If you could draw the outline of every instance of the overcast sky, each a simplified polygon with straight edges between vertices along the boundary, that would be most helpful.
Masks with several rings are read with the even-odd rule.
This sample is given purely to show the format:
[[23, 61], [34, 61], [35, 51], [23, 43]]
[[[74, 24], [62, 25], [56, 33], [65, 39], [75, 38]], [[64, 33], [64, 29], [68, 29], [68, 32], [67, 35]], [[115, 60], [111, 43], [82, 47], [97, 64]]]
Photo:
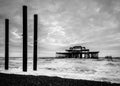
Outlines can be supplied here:
[[28, 24], [28, 50], [29, 56], [32, 56], [33, 42], [33, 14], [37, 13], [39, 17], [39, 24], [38, 28], [39, 32], [38, 37], [38, 50], [39, 56], [55, 56], [55, 52], [58, 51], [63, 51], [70, 46], [77, 45], [81, 45], [86, 47], [87, 48], [91, 49], [91, 51], [100, 51], [100, 56], [110, 55], [115, 56], [120, 56], [120, 0], [0, 0], [0, 55], [4, 57], [4, 19], [9, 17], [10, 21], [10, 56], [22, 56], [22, 36], [21, 38], [22, 30], [22, 6], [27, 4], [28, 8]]

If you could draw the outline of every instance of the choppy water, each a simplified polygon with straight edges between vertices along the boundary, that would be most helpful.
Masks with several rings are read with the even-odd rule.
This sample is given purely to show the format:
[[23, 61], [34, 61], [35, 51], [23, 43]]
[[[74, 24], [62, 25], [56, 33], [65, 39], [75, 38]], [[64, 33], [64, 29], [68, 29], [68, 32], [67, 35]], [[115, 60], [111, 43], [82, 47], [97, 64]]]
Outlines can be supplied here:
[[81, 59], [53, 59], [47, 58], [49, 59], [43, 59], [39, 58], [38, 61], [38, 69], [37, 71], [33, 71], [33, 65], [32, 58], [29, 58], [28, 61], [28, 72], [22, 72], [22, 58], [12, 57], [10, 59], [10, 66], [9, 70], [4, 70], [4, 58], [0, 58], [0, 72], [16, 74], [20, 74], [37, 75], [42, 75], [53, 76], [57, 76], [65, 78], [80, 79], [92, 80], [101, 81], [107, 81], [115, 83], [120, 83], [120, 59], [115, 59], [112, 61], [103, 60]]

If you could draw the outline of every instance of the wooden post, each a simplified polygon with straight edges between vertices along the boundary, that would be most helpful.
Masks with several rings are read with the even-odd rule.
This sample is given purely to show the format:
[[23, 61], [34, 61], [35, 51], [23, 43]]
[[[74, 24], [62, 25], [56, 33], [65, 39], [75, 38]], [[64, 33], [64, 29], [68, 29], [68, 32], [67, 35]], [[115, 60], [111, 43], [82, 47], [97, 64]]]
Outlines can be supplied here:
[[37, 35], [38, 23], [38, 15], [36, 13], [34, 16], [34, 48], [33, 52], [34, 50], [33, 61], [33, 70], [37, 70]]
[[23, 6], [23, 71], [26, 72], [27, 70], [27, 6]]
[[5, 19], [5, 70], [8, 70], [9, 68], [9, 19]]

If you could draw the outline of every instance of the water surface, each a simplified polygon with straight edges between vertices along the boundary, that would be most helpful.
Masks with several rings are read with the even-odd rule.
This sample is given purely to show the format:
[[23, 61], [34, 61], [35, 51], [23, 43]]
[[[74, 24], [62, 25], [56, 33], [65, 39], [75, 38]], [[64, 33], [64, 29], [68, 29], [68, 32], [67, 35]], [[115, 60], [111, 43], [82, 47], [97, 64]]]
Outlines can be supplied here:
[[81, 79], [91, 80], [100, 81], [107, 81], [115, 83], [120, 83], [120, 59], [113, 59], [113, 61], [103, 60], [87, 59], [78, 59], [74, 58], [70, 59], [58, 59], [48, 58], [44, 59], [42, 58], [38, 58], [38, 69], [37, 71], [33, 71], [33, 58], [29, 58], [28, 61], [28, 72], [22, 72], [22, 58], [14, 57], [10, 57], [9, 70], [4, 70], [4, 58], [1, 57], [0, 60], [0, 72], [6, 73], [19, 74], [36, 75], [36, 76], [39, 75], [56, 76], [62, 77], [64, 78]]

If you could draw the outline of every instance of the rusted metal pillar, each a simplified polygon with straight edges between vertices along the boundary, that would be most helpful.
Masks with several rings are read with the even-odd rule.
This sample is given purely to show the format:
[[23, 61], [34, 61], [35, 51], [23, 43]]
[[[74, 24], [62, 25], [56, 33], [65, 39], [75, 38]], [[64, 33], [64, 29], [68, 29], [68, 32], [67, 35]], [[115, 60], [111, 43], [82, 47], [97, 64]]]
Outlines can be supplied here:
[[9, 68], [9, 19], [5, 19], [5, 70], [8, 70]]
[[33, 52], [34, 50], [33, 61], [33, 70], [37, 70], [37, 35], [38, 23], [38, 15], [36, 13], [34, 16], [34, 48]]
[[26, 72], [27, 70], [27, 6], [23, 6], [23, 71]]

